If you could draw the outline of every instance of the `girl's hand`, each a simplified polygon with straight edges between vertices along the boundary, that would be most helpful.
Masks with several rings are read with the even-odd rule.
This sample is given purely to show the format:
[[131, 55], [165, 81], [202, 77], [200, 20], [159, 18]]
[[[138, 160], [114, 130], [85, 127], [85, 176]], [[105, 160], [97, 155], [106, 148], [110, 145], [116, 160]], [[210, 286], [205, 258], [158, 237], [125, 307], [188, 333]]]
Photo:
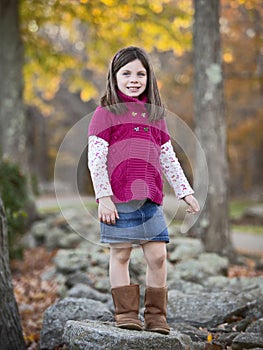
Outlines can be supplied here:
[[192, 195], [187, 195], [187, 196], [183, 198], [185, 202], [189, 205], [188, 210], [187, 208], [186, 212], [191, 213], [196, 213], [200, 211], [200, 207], [198, 202], [196, 198]]
[[99, 198], [98, 215], [100, 221], [106, 224], [110, 224], [108, 225], [115, 224], [116, 222], [116, 218], [119, 219], [119, 216], [116, 208], [112, 200], [111, 201], [111, 197], [101, 197], [103, 198]]

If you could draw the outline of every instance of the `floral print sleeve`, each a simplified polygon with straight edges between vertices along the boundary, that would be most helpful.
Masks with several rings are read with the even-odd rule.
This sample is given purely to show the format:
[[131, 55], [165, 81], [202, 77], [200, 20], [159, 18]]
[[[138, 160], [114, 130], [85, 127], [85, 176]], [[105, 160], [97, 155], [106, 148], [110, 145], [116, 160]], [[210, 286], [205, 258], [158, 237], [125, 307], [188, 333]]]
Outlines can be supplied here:
[[189, 183], [178, 160], [174, 151], [170, 140], [162, 145], [161, 149], [160, 160], [161, 167], [164, 174], [172, 188], [173, 188], [177, 198], [181, 199], [188, 195], [193, 194], [194, 192]]
[[88, 166], [90, 170], [92, 180], [94, 188], [96, 199], [107, 196], [111, 196], [113, 194], [108, 176], [107, 165], [108, 146], [108, 142], [103, 139], [96, 136], [89, 136], [88, 143]]

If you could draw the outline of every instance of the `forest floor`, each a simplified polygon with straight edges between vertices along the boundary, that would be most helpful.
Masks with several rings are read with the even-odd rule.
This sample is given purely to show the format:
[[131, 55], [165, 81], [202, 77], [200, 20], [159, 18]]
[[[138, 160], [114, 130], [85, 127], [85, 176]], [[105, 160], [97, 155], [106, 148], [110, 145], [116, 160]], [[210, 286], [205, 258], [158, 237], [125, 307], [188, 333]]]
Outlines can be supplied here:
[[[57, 250], [48, 251], [45, 247], [41, 246], [33, 249], [26, 249], [24, 252], [23, 260], [11, 260], [10, 264], [11, 266], [13, 281], [15, 296], [18, 304], [25, 341], [28, 349], [33, 350], [38, 349], [39, 342], [43, 319], [44, 311], [50, 306], [59, 298], [58, 291], [58, 286], [55, 279], [43, 280], [41, 277], [53, 267], [53, 258]], [[230, 265], [228, 271], [228, 277], [231, 278], [239, 276], [244, 276], [251, 277], [263, 275], [263, 270], [256, 270], [256, 261], [263, 258], [263, 250], [260, 256], [257, 251], [255, 256], [250, 248], [250, 253], [243, 255], [242, 246], [247, 247], [248, 241], [245, 240], [240, 248], [240, 254], [242, 254], [244, 263], [241, 265]], [[47, 209], [58, 205], [52, 199], [48, 198], [37, 203], [39, 207]], [[236, 232], [236, 241], [240, 242], [241, 233]], [[72, 199], [64, 202], [72, 205]], [[255, 241], [255, 248], [259, 243]], [[251, 235], [249, 241], [251, 244]]]
[[24, 338], [28, 349], [33, 350], [37, 350], [40, 338], [40, 333], [42, 326], [44, 311], [56, 301], [58, 297], [58, 287], [55, 278], [47, 280], [41, 278], [53, 265], [52, 260], [57, 251], [49, 251], [44, 247], [36, 247], [38, 248], [24, 250], [23, 256], [23, 260], [11, 260], [10, 264], [12, 273], [14, 291], [19, 310], [23, 330]]

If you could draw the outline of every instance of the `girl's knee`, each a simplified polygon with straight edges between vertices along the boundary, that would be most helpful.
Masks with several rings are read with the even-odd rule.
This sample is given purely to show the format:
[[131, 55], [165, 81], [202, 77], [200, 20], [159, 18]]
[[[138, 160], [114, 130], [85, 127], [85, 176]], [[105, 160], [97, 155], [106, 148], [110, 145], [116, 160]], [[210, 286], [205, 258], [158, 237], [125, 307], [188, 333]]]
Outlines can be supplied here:
[[111, 249], [111, 258], [121, 264], [125, 264], [129, 262], [130, 258], [131, 250], [130, 248], [113, 248], [115, 249]]
[[154, 268], [162, 268], [166, 262], [167, 256], [166, 247], [162, 245], [161, 246], [157, 246], [152, 249], [154, 247], [149, 247], [149, 251], [145, 246], [146, 249], [144, 249], [144, 253], [148, 266]]
[[152, 264], [154, 264], [158, 269], [158, 267], [162, 267], [166, 262], [166, 258], [167, 258], [166, 252], [162, 251], [163, 252], [160, 252], [153, 256], [151, 260]]

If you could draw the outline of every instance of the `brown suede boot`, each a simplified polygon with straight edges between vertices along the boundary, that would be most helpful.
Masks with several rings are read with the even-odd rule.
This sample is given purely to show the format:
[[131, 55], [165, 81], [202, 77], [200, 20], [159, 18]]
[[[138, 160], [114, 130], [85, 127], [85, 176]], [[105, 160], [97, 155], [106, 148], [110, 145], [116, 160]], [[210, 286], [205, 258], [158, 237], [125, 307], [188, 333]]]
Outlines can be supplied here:
[[130, 329], [135, 330], [143, 330], [142, 323], [138, 317], [140, 301], [139, 285], [137, 284], [128, 285], [114, 288], [111, 289], [114, 304], [115, 308], [115, 316], [116, 326], [120, 328]]
[[145, 310], [144, 314], [145, 324], [145, 328], [147, 331], [151, 331], [160, 333], [165, 334], [169, 334], [170, 330], [169, 326], [166, 321], [167, 294], [167, 288], [165, 287], [162, 288], [146, 287], [145, 298]]

